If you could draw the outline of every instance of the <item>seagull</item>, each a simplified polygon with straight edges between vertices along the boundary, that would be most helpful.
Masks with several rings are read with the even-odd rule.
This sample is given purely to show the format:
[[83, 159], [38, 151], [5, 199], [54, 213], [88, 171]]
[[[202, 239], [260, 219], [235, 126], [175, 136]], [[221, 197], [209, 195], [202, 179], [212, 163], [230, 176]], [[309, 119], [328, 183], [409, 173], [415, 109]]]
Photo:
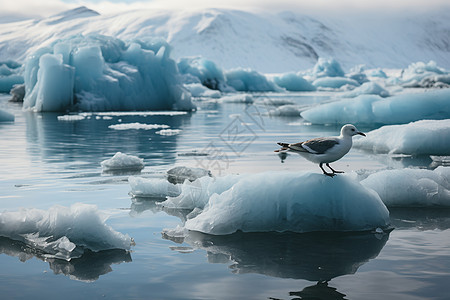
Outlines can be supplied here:
[[[284, 143], [278, 143], [282, 148], [274, 151], [277, 152], [285, 152], [289, 151], [297, 153], [312, 162], [317, 163], [325, 175], [332, 177], [339, 173], [345, 173], [342, 171], [335, 171], [328, 163], [334, 162], [342, 158], [346, 154], [348, 153], [352, 146], [352, 136], [357, 135], [367, 136], [365, 134], [357, 130], [355, 126], [351, 124], [347, 124], [342, 127], [340, 132], [340, 136], [336, 137], [324, 137], [316, 138], [302, 142], [292, 144]], [[323, 167], [324, 163], [333, 173], [326, 172]]]

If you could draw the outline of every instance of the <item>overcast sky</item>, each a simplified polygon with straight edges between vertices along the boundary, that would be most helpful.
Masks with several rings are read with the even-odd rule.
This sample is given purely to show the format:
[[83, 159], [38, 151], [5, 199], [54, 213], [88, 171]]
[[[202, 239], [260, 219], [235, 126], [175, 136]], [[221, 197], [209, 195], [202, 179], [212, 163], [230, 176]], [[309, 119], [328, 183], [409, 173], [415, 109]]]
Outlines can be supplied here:
[[250, 9], [254, 7], [271, 10], [295, 10], [306, 13], [314, 13], [323, 12], [328, 13], [353, 12], [372, 12], [375, 10], [395, 12], [403, 12], [407, 10], [418, 12], [428, 10], [450, 8], [450, 0], [270, 0], [224, 0], [220, 1], [194, 0], [150, 0], [146, 1], [132, 0], [43, 0], [39, 1], [33, 0], [0, 0], [0, 23], [27, 18], [37, 18], [49, 16], [65, 10], [77, 7], [83, 5], [95, 10], [103, 14], [113, 13], [131, 9], [153, 8], [157, 7], [186, 9], [202, 7], [220, 7], [244, 9]]

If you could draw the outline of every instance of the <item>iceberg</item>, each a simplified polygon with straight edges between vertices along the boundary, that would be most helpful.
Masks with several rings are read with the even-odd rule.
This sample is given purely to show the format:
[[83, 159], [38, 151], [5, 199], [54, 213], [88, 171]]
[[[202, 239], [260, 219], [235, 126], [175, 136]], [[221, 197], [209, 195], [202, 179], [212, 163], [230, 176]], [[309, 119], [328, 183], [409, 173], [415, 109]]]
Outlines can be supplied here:
[[322, 88], [337, 89], [341, 88], [345, 86], [353, 87], [358, 87], [360, 84], [355, 80], [349, 78], [343, 77], [322, 77], [313, 81], [311, 84], [317, 88]]
[[146, 178], [130, 176], [128, 179], [128, 181], [131, 187], [131, 194], [135, 197], [160, 198], [164, 198], [170, 196], [175, 197], [180, 195], [180, 186], [173, 184], [169, 182], [165, 179], [151, 178]]
[[382, 87], [378, 84], [374, 82], [365, 82], [360, 86], [351, 91], [347, 92], [342, 95], [341, 96], [345, 98], [352, 98], [356, 97], [360, 95], [364, 95], [368, 94], [373, 95], [378, 95], [382, 97], [386, 97], [390, 96], [389, 92]]
[[257, 92], [278, 91], [280, 88], [276, 86], [277, 85], [270, 81], [264, 75], [259, 73], [256, 71], [249, 69], [237, 68], [225, 72], [226, 81], [227, 85], [233, 87], [236, 91], [251, 92]]
[[301, 116], [308, 121], [314, 124], [344, 124], [348, 123], [359, 124], [402, 124], [425, 119], [448, 119], [450, 115], [450, 107], [449, 103], [450, 89], [442, 89], [418, 93], [406, 94], [402, 94], [386, 98], [375, 95], [361, 95], [355, 98], [349, 99], [343, 99], [330, 103], [317, 106], [302, 112]]
[[15, 119], [14, 115], [4, 110], [0, 109], [0, 122], [14, 122]]
[[207, 176], [212, 178], [212, 175], [210, 171], [202, 168], [188, 167], [184, 166], [179, 166], [171, 169], [167, 171], [167, 174], [169, 182], [176, 183], [182, 183], [186, 181], [184, 180], [194, 181], [199, 178]]
[[14, 61], [8, 60], [10, 61], [0, 61], [0, 93], [9, 93], [12, 88], [16, 85], [23, 84], [25, 80], [21, 74], [21, 65]]
[[450, 74], [445, 70], [437, 66], [436, 62], [432, 61], [427, 62], [429, 63], [419, 62], [413, 63], [409, 65], [407, 69], [402, 72], [400, 80], [401, 85], [405, 87], [423, 88], [442, 87], [448, 87], [450, 84]]
[[215, 98], [219, 98], [221, 97], [221, 93], [220, 91], [212, 90], [199, 83], [189, 83], [191, 84], [186, 84], [184, 85], [189, 91], [193, 97], [204, 97]]
[[110, 226], [104, 224], [107, 218], [100, 213], [96, 206], [78, 203], [69, 207], [57, 206], [53, 206], [47, 210], [35, 209], [22, 209], [18, 211], [0, 213], [0, 236], [5, 237], [22, 242], [39, 251], [45, 253], [46, 257], [53, 258], [63, 259], [68, 261], [74, 258], [81, 257], [86, 249], [96, 252], [104, 250], [115, 249], [120, 249], [129, 250], [133, 240], [129, 236], [113, 230]]
[[275, 76], [273, 79], [276, 84], [281, 87], [287, 90], [288, 91], [315, 91], [316, 87], [309, 82], [300, 75], [295, 73], [286, 73], [279, 76]]
[[361, 181], [362, 185], [377, 192], [385, 204], [389, 207], [426, 207], [435, 206], [450, 207], [450, 168], [441, 166], [434, 170], [412, 169], [384, 170], [370, 175], [365, 179]]
[[286, 104], [288, 105], [282, 105], [274, 109], [269, 111], [268, 114], [270, 116], [276, 116], [295, 117], [300, 117], [300, 115], [301, 109], [296, 105]]
[[326, 58], [320, 57], [315, 65], [312, 70], [311, 73], [315, 78], [324, 77], [343, 77], [345, 74], [342, 68], [338, 62], [335, 59], [331, 58]]
[[78, 36], [54, 42], [49, 48], [41, 48], [26, 58], [24, 77], [26, 93], [23, 106], [36, 111], [64, 111], [69, 109], [86, 111], [129, 110], [190, 110], [195, 109], [188, 91], [182, 86], [179, 73], [175, 61], [170, 58], [170, 47], [166, 42], [159, 40], [148, 40], [144, 41], [136, 40], [126, 43], [119, 39], [100, 35], [91, 34]]
[[356, 138], [354, 141], [354, 147], [379, 153], [404, 154], [416, 156], [425, 155], [446, 156], [450, 155], [450, 118], [443, 120], [423, 120], [401, 125], [394, 125], [384, 126], [378, 129], [368, 132], [367, 136], [364, 140]]
[[139, 171], [144, 168], [144, 164], [143, 159], [139, 158], [135, 156], [124, 154], [118, 151], [112, 158], [102, 161], [101, 164], [103, 171], [107, 171], [130, 170], [134, 170]]
[[[202, 212], [193, 218], [186, 221], [185, 229], [216, 235], [224, 235], [233, 233], [237, 231], [250, 232], [284, 231], [299, 232], [324, 231], [361, 231], [372, 230], [379, 227], [384, 228], [389, 225], [389, 212], [378, 195], [373, 191], [364, 187], [357, 181], [345, 176], [339, 176], [331, 178], [318, 174], [306, 172], [293, 173], [289, 172], [272, 172], [248, 175], [229, 180], [234, 182], [230, 188], [220, 193], [213, 193], [207, 201]], [[187, 193], [191, 202], [195, 193]], [[202, 191], [200, 197], [206, 200]]]
[[236, 94], [232, 95], [228, 95], [224, 96], [219, 99], [220, 102], [231, 103], [245, 103], [250, 104], [254, 103], [254, 98], [252, 95], [248, 94]]
[[193, 57], [191, 58], [182, 58], [178, 63], [178, 68], [181, 74], [189, 75], [185, 77], [195, 78], [192, 83], [198, 80], [202, 85], [210, 89], [223, 91], [227, 90], [225, 78], [223, 71], [212, 61], [205, 59], [201, 57]]

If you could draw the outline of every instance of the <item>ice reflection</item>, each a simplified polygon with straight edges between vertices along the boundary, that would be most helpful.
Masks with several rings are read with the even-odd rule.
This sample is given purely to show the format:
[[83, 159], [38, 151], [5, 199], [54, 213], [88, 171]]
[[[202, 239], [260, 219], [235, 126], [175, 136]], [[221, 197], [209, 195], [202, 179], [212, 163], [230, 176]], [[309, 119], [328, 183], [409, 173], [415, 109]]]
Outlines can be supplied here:
[[327, 233], [323, 232], [307, 233], [244, 233], [240, 232], [225, 236], [214, 236], [190, 231], [183, 241], [194, 247], [206, 250], [208, 254], [208, 262], [213, 263], [231, 263], [230, 268], [236, 274], [255, 273], [281, 278], [303, 279], [318, 282], [326, 282], [336, 277], [348, 274], [354, 274], [360, 266], [377, 256], [388, 240], [389, 234], [357, 233]]
[[156, 134], [156, 130], [115, 130], [108, 127], [109, 125], [123, 123], [164, 124], [170, 126], [171, 129], [183, 128], [190, 123], [191, 114], [179, 115], [133, 115], [115, 116], [105, 119], [94, 115], [78, 121], [58, 121], [57, 116], [61, 114], [52, 113], [40, 114], [25, 112], [24, 115], [26, 124], [27, 150], [33, 157], [48, 162], [59, 162], [64, 163], [75, 161], [99, 165], [102, 160], [108, 158], [117, 151], [138, 154], [140, 158], [149, 159], [155, 159], [155, 163], [163, 164], [172, 163], [176, 159], [177, 135], [169, 136], [163, 136]]
[[82, 256], [68, 261], [58, 259], [48, 258], [45, 255], [35, 248], [31, 248], [21, 242], [9, 239], [10, 238], [0, 237], [0, 254], [6, 254], [10, 256], [17, 257], [20, 261], [24, 262], [34, 257], [49, 263], [50, 269], [53, 270], [54, 274], [62, 274], [69, 277], [74, 280], [90, 282], [97, 280], [102, 275], [112, 272], [111, 265], [132, 261], [129, 251], [119, 249], [107, 250], [96, 252], [86, 250]]

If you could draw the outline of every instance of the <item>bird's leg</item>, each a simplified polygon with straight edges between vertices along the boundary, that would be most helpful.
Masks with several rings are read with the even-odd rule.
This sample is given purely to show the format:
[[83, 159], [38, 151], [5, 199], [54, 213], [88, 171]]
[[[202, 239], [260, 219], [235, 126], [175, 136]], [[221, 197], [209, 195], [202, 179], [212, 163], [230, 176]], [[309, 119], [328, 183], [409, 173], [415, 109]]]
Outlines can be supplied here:
[[332, 168], [329, 164], [330, 163], [326, 163], [326, 166], [331, 170], [332, 170], [333, 173], [344, 173], [344, 171], [337, 171]]
[[319, 166], [323, 172], [323, 174], [324, 174], [331, 177], [335, 176], [335, 174], [333, 173], [329, 173], [325, 171], [323, 167], [323, 163], [320, 163]]

